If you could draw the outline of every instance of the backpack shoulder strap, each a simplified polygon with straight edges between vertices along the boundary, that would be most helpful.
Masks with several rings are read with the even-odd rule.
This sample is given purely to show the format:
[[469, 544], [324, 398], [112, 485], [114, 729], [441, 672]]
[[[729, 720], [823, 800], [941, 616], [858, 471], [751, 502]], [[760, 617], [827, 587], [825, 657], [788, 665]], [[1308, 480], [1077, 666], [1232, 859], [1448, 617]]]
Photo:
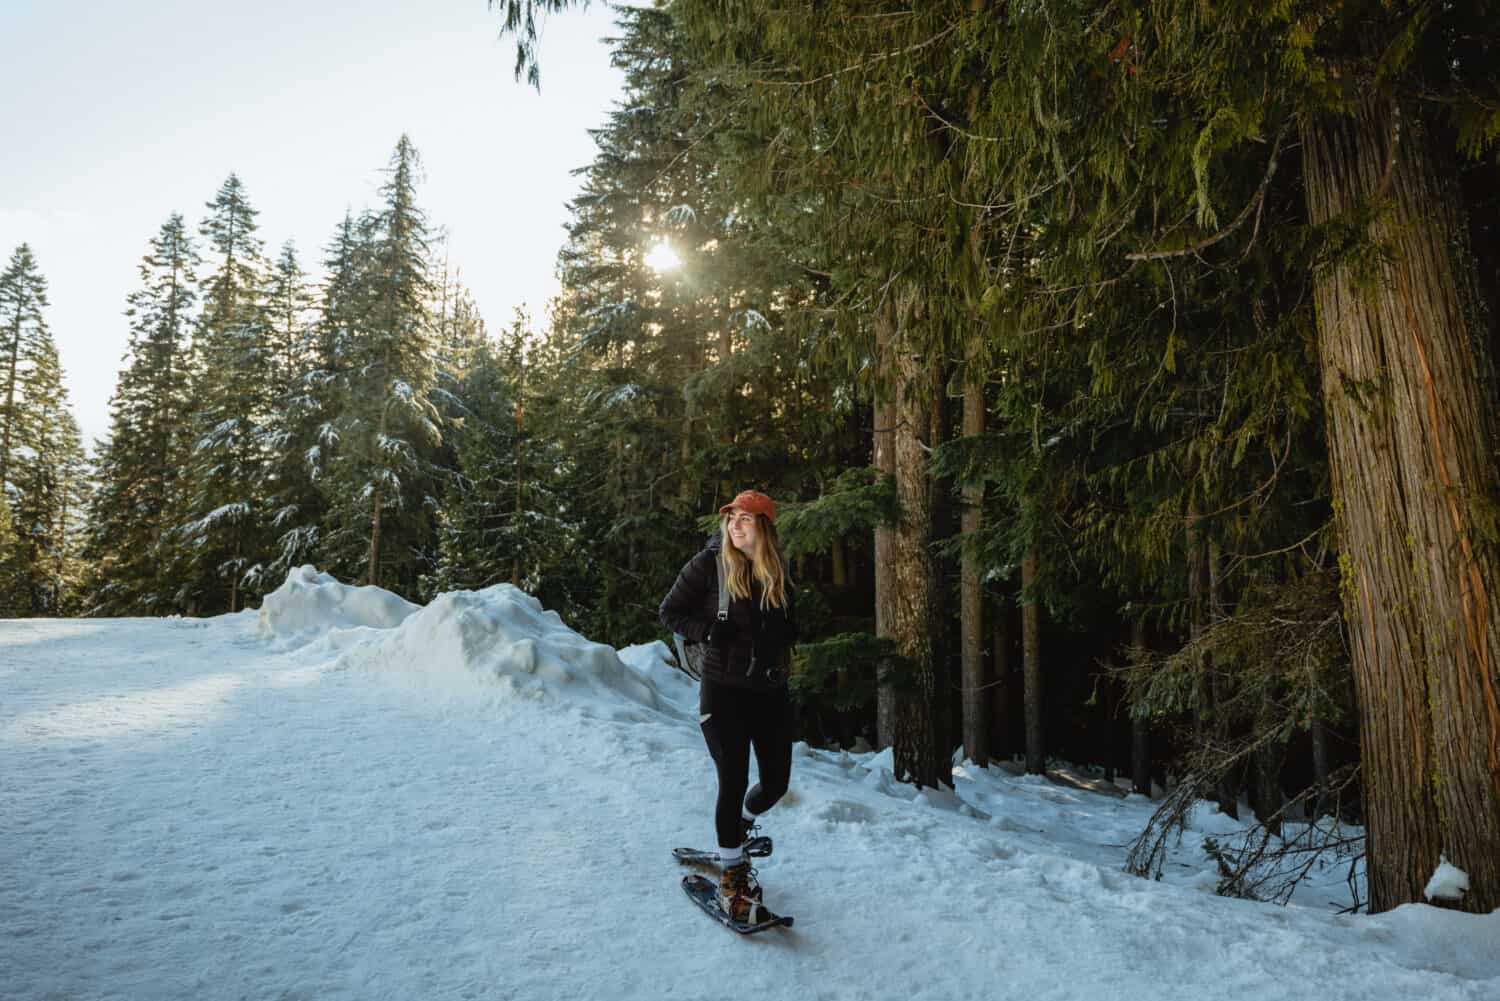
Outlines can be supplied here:
[[721, 551], [717, 554], [718, 598], [717, 618], [721, 621], [727, 620], [730, 601], [730, 595], [727, 580], [727, 563]]

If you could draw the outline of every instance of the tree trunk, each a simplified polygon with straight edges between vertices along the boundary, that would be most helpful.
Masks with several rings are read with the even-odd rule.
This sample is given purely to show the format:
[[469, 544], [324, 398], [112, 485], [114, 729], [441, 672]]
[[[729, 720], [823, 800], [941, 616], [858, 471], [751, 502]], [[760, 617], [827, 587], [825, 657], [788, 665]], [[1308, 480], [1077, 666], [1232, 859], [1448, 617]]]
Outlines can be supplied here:
[[1328, 741], [1326, 725], [1321, 717], [1314, 717], [1311, 722], [1310, 733], [1314, 776], [1314, 780], [1319, 790], [1310, 806], [1310, 817], [1315, 820], [1328, 813], [1328, 805], [1325, 791], [1330, 773]]
[[[1354, 221], [1390, 253], [1338, 262], [1315, 273], [1315, 295], [1335, 506], [1339, 519], [1344, 602], [1358, 705], [1371, 913], [1419, 900], [1441, 853], [1471, 877], [1464, 909], [1485, 914], [1500, 906], [1500, 615], [1493, 598], [1498, 572], [1492, 541], [1483, 539], [1500, 492], [1495, 461], [1497, 404], [1492, 361], [1482, 343], [1487, 331], [1478, 318], [1471, 257], [1450, 160], [1433, 155], [1436, 143], [1415, 111], [1369, 95], [1347, 117], [1302, 120], [1307, 208], [1312, 222]], [[1381, 211], [1362, 216], [1373, 199]]]
[[846, 546], [842, 538], [836, 538], [832, 541], [831, 554], [832, 587], [841, 591], [849, 586], [849, 582]]
[[[1150, 721], [1132, 714], [1131, 722], [1132, 750], [1131, 764], [1132, 774], [1132, 791], [1150, 797], [1152, 792], [1150, 749]], [[1132, 624], [1131, 645], [1133, 658], [1143, 657], [1146, 647], [1146, 629], [1144, 619], [1139, 617]]]
[[[1187, 593], [1189, 605], [1189, 633], [1191, 641], [1198, 642], [1207, 630], [1211, 619], [1213, 602], [1212, 589], [1211, 550], [1205, 536], [1196, 506], [1190, 505], [1186, 530]], [[1195, 706], [1193, 722], [1194, 742], [1199, 748], [1223, 747], [1223, 725], [1217, 713], [1218, 687], [1214, 679], [1214, 669], [1210, 658], [1200, 650], [1196, 654]], [[1213, 781], [1213, 796], [1223, 812], [1238, 819], [1238, 803], [1229, 775], [1221, 775]]]
[[891, 636], [909, 674], [897, 690], [894, 736], [894, 761], [896, 778], [927, 788], [952, 785], [951, 760], [942, 743], [938, 677], [934, 646], [936, 626], [936, 566], [931, 552], [932, 530], [931, 482], [926, 438], [930, 431], [930, 416], [925, 400], [922, 360], [900, 339], [895, 346], [895, 370], [898, 376], [895, 409], [897, 418], [893, 447], [898, 501], [901, 514], [891, 544], [892, 583]]
[[1031, 774], [1045, 774], [1045, 755], [1043, 714], [1043, 679], [1041, 661], [1041, 609], [1035, 591], [1040, 556], [1034, 543], [1026, 552], [1022, 562], [1023, 620], [1022, 630], [1026, 745], [1026, 773]]
[[372, 516], [370, 544], [368, 554], [368, 564], [367, 583], [371, 586], [379, 586], [379, 547], [382, 525], [382, 493], [378, 487], [374, 493], [374, 500]]
[[[982, 526], [983, 482], [964, 485], [962, 492], [961, 534], [964, 542], [961, 566], [960, 627], [963, 741], [965, 756], [977, 766], [986, 767], [989, 757], [989, 726], [983, 642], [983, 583], [975, 543]], [[964, 389], [962, 434], [966, 437], [982, 435], [985, 427], [984, 380], [978, 365], [979, 339], [977, 328], [969, 340]]]
[[[1217, 747], [1230, 747], [1232, 740], [1232, 722], [1224, 708], [1229, 702], [1224, 674], [1210, 656], [1204, 664], [1208, 679], [1210, 703], [1213, 713], [1211, 730]], [[1221, 551], [1217, 541], [1210, 539], [1206, 546], [1207, 608], [1207, 621], [1210, 626], [1217, 625], [1225, 617], [1225, 602], [1223, 591]], [[1239, 791], [1242, 773], [1239, 767], [1225, 769], [1217, 784], [1217, 796], [1222, 811], [1230, 817], [1239, 819]]]
[[952, 605], [950, 561], [937, 555], [938, 543], [950, 540], [956, 529], [954, 522], [953, 488], [950, 479], [934, 474], [928, 458], [948, 440], [949, 417], [946, 392], [948, 367], [941, 359], [917, 359], [918, 372], [925, 366], [930, 403], [926, 410], [928, 432], [920, 450], [920, 457], [929, 500], [929, 526], [925, 546], [931, 571], [931, 624], [928, 630], [931, 650], [933, 735], [934, 749], [948, 765], [944, 775], [951, 782], [951, 753], [961, 742], [954, 711], [953, 643], [947, 611]]
[[233, 564], [237, 568], [231, 573], [230, 584], [229, 605], [228, 612], [233, 613], [238, 611], [239, 593], [239, 574], [238, 570], [242, 557], [242, 541], [239, 537], [242, 529], [236, 527], [236, 541]]
[[[894, 526], [880, 525], [874, 531], [875, 622], [877, 636], [893, 636], [895, 613], [893, 606], [897, 585], [894, 573], [894, 541], [896, 530]], [[883, 474], [894, 477], [896, 472], [893, 428], [896, 422], [896, 409], [891, 401], [895, 393], [889, 386], [878, 386], [873, 409], [873, 466]], [[883, 749], [894, 743], [896, 696], [894, 686], [882, 679], [877, 687], [877, 720], [876, 741], [877, 749]], [[879, 311], [873, 319], [880, 365], [887, 365], [893, 336], [890, 306]]]
[[1251, 790], [1252, 800], [1252, 809], [1257, 820], [1266, 827], [1272, 835], [1279, 837], [1281, 833], [1281, 820], [1278, 814], [1284, 802], [1280, 785], [1280, 777], [1282, 746], [1276, 743], [1270, 743], [1260, 747], [1253, 753]]

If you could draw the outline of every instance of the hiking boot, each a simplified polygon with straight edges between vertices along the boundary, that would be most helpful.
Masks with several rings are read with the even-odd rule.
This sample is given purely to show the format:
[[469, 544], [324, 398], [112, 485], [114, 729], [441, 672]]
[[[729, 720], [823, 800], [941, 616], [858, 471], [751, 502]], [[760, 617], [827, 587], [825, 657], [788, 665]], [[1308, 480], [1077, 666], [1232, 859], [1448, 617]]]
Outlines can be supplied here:
[[720, 875], [718, 893], [720, 906], [733, 921], [745, 924], [752, 924], [759, 920], [763, 905], [763, 892], [755, 877], [755, 872], [747, 861], [726, 867]]

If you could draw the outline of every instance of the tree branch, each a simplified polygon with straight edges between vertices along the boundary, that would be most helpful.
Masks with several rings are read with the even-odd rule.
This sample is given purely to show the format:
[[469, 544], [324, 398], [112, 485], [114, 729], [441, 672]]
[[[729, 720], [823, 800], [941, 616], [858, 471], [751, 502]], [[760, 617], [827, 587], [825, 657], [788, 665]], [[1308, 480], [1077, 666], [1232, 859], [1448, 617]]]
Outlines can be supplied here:
[[1150, 261], [1195, 255], [1210, 246], [1222, 241], [1238, 230], [1263, 201], [1278, 165], [1280, 150], [1291, 125], [1288, 121], [1277, 135], [1266, 171], [1255, 194], [1238, 215], [1228, 226], [1216, 233], [1188, 247], [1172, 250], [1142, 251], [1125, 254], [1125, 259], [1133, 262]]

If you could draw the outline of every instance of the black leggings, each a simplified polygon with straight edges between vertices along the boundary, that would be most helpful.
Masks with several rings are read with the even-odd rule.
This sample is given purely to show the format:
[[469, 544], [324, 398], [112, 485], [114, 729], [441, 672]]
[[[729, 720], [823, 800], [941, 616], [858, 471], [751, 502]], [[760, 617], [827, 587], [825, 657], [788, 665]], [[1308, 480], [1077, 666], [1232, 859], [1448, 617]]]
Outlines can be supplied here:
[[[757, 815], [771, 808], [787, 792], [791, 766], [792, 718], [789, 692], [784, 686], [771, 691], [743, 689], [715, 683], [706, 678], [701, 682], [700, 699], [701, 728], [718, 772], [718, 794], [714, 816], [719, 847], [736, 848], [741, 844], [741, 804]], [[759, 783], [747, 792], [750, 750], [753, 745], [759, 774]]]

